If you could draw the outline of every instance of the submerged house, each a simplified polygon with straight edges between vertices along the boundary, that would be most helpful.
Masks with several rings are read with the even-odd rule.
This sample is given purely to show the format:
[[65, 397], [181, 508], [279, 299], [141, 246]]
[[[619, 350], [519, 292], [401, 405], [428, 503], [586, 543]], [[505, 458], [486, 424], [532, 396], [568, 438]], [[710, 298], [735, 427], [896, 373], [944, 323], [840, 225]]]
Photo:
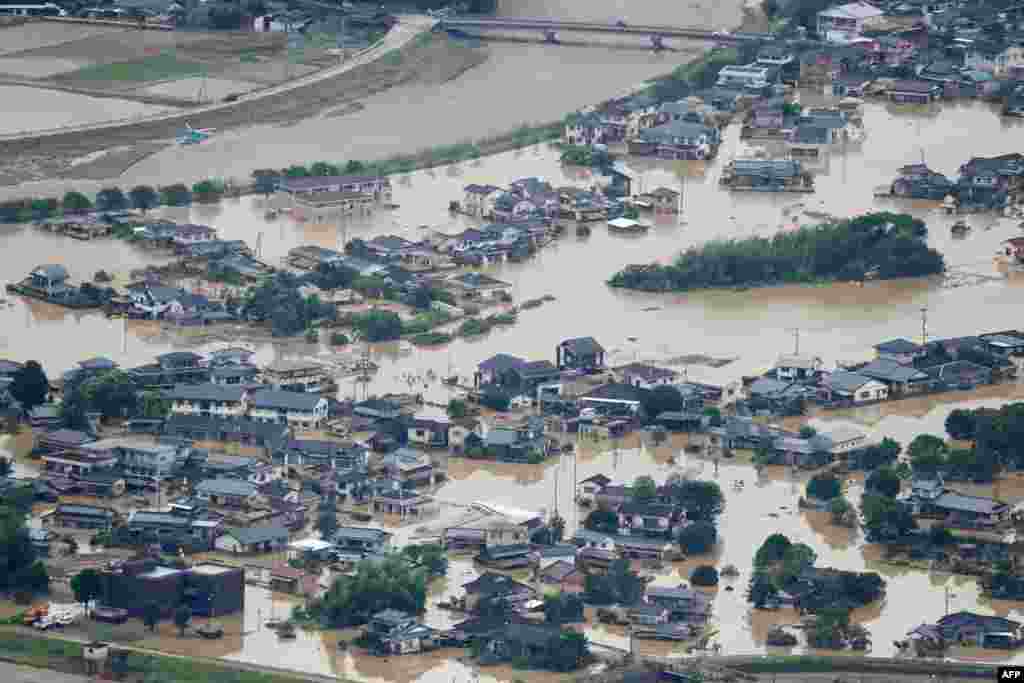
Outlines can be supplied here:
[[569, 369], [587, 371], [599, 370], [605, 368], [605, 349], [592, 337], [581, 337], [562, 341], [556, 348], [555, 364], [559, 370]]
[[930, 169], [924, 163], [906, 165], [900, 168], [897, 176], [891, 185], [891, 194], [902, 197], [916, 199], [941, 200], [956, 190], [955, 184], [943, 175]]
[[655, 156], [662, 159], [683, 160], [706, 160], [714, 157], [721, 141], [720, 134], [716, 128], [685, 120], [673, 120], [658, 126], [641, 130], [638, 136], [628, 142], [629, 154], [639, 156]]
[[799, 160], [736, 159], [725, 167], [720, 183], [734, 190], [773, 191], [812, 191], [814, 184], [812, 175], [805, 171]]

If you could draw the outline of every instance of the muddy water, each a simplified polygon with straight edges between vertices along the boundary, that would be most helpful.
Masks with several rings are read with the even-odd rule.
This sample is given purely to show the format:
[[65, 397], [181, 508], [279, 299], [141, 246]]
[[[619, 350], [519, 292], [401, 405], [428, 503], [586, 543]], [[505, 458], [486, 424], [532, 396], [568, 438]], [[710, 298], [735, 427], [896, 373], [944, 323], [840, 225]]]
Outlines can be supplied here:
[[740, 20], [740, 4], [699, 2], [692, 0], [677, 3], [667, 4], [651, 0], [601, 0], [597, 2], [588, 2], [580, 0], [561, 0], [556, 3], [545, 0], [502, 0], [498, 5], [499, 15], [532, 18], [550, 18], [574, 21], [613, 22], [621, 19], [633, 24], [684, 26], [727, 27], [737, 26]]
[[14, 134], [24, 132], [54, 129], [68, 126], [81, 125], [110, 120], [126, 119], [156, 114], [167, 111], [171, 108], [142, 104], [133, 101], [110, 98], [98, 98], [56, 91], [16, 86], [2, 86], [0, 93], [6, 104], [3, 118], [0, 122], [0, 135]]
[[[770, 366], [777, 354], [792, 349], [792, 328], [801, 328], [801, 350], [821, 354], [827, 362], [867, 357], [872, 344], [884, 338], [919, 334], [919, 308], [928, 306], [930, 335], [957, 335], [1004, 327], [1015, 319], [1017, 290], [1024, 279], [992, 260], [1000, 241], [1019, 233], [1015, 221], [970, 217], [976, 229], [963, 241], [949, 238], [950, 219], [939, 214], [934, 205], [872, 201], [871, 188], [890, 179], [897, 166], [919, 159], [923, 147], [933, 168], [950, 174], [971, 154], [993, 154], [1012, 148], [1017, 129], [1002, 126], [985, 106], [948, 106], [938, 116], [924, 117], [870, 105], [864, 115], [869, 137], [861, 146], [837, 151], [822, 167], [817, 194], [804, 197], [727, 195], [716, 186], [721, 166], [730, 156], [747, 152], [730, 129], [721, 160], [707, 166], [634, 162], [646, 190], [662, 185], [685, 189], [684, 218], [658, 218], [649, 234], [636, 240], [611, 236], [599, 225], [590, 238], [568, 237], [527, 263], [491, 266], [489, 272], [512, 283], [519, 299], [553, 293], [559, 300], [523, 314], [518, 326], [444, 349], [401, 354], [393, 344], [374, 350], [387, 363], [369, 390], [407, 389], [406, 375], [446, 374], [451, 363], [466, 377], [479, 360], [500, 351], [548, 359], [561, 338], [593, 334], [610, 350], [615, 361], [702, 353], [735, 361], [719, 369], [690, 365], [689, 376], [721, 382]], [[871, 208], [901, 208], [928, 219], [932, 243], [945, 253], [955, 279], [768, 289], [659, 296], [608, 290], [602, 280], [626, 263], [666, 258], [681, 248], [715, 237], [768, 234], [791, 224], [801, 198], [808, 209], [852, 214]], [[952, 588], [951, 608], [1024, 616], [1024, 604], [983, 600], [973, 579], [924, 572], [881, 562], [878, 549], [864, 546], [858, 532], [832, 527], [824, 515], [794, 512], [804, 480], [770, 468], [759, 476], [747, 465], [727, 461], [716, 474], [729, 500], [721, 522], [723, 542], [709, 562], [736, 565], [742, 573], [731, 593], [721, 586], [713, 605], [725, 654], [760, 652], [769, 626], [797, 620], [790, 611], [751, 614], [742, 598], [754, 550], [767, 535], [779, 530], [816, 548], [820, 564], [882, 573], [890, 583], [887, 599], [855, 614], [873, 633], [875, 655], [889, 655], [909, 627], [943, 614], [943, 587]], [[223, 237], [262, 241], [264, 259], [275, 263], [296, 243], [336, 246], [346, 238], [396, 233], [412, 239], [423, 233], [420, 224], [453, 233], [472, 221], [447, 215], [446, 206], [468, 181], [504, 184], [517, 177], [541, 174], [557, 184], [589, 185], [586, 171], [560, 169], [554, 151], [539, 147], [396, 180], [397, 210], [346, 222], [263, 218], [264, 200], [253, 198], [190, 210], [188, 218], [216, 225]], [[443, 520], [466, 512], [451, 505], [480, 500], [534, 510], [558, 508], [574, 527], [582, 517], [571, 506], [573, 482], [600, 471], [624, 482], [646, 473], [661, 481], [674, 471], [693, 470], [701, 477], [715, 477], [712, 465], [682, 454], [682, 442], [650, 450], [633, 438], [619, 444], [582, 444], [578, 458], [544, 466], [481, 465], [452, 460], [449, 481], [437, 492]], [[0, 313], [6, 356], [41, 358], [52, 371], [65, 369], [82, 357], [103, 353], [123, 363], [142, 362], [173, 345], [153, 324], [131, 325], [123, 340], [121, 324], [14, 299]], [[281, 663], [311, 672], [332, 671], [367, 680], [451, 680], [469, 672], [437, 655], [401, 659], [397, 664], [336, 651], [326, 635], [279, 646], [258, 633], [242, 636], [228, 656], [251, 661]], [[153, 260], [127, 246], [110, 243], [84, 244], [23, 230], [3, 234], [3, 272], [17, 275], [60, 252], [75, 276]], [[854, 411], [829, 417], [855, 421], [906, 442], [921, 430], [941, 433], [944, 417], [954, 405], [996, 405], [1019, 396], [1018, 384]], [[1012, 503], [1024, 500], [1024, 481], [1014, 479], [970, 491], [996, 495]], [[450, 579], [430, 599], [434, 603], [473, 577], [467, 564], [454, 562]], [[261, 347], [261, 360], [277, 354], [313, 354], [317, 348], [299, 344], [284, 348]], [[597, 642], [621, 645], [624, 634], [595, 625], [588, 633]], [[642, 643], [642, 652], [681, 655], [684, 645]], [[672, 584], [688, 577], [693, 561], [658, 577], [658, 582]], [[445, 390], [430, 382], [411, 385], [431, 397], [445, 399]], [[452, 616], [430, 611], [427, 622], [443, 627]], [[425, 534], [415, 525], [399, 528], [399, 539]], [[856, 503], [861, 488], [853, 481], [848, 494]], [[734, 479], [746, 482], [742, 492], [731, 487]], [[978, 652], [963, 651], [957, 657], [978, 658]], [[969, 138], [962, 130], [987, 131]]]

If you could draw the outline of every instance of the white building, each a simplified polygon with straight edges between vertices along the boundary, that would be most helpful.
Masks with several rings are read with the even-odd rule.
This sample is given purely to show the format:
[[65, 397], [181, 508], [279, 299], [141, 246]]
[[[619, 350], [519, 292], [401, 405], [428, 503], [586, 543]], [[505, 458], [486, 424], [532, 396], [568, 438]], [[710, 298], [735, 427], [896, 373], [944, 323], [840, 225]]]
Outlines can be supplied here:
[[882, 10], [866, 2], [854, 2], [830, 8], [818, 13], [817, 22], [817, 34], [830, 42], [841, 43], [847, 43], [863, 34], [865, 27], [885, 14]]
[[198, 384], [194, 385], [178, 385], [164, 395], [171, 403], [171, 413], [178, 415], [198, 415], [225, 418], [243, 417], [247, 410], [245, 389], [238, 386], [207, 384]]
[[256, 421], [275, 423], [286, 423], [290, 426], [309, 429], [319, 426], [327, 418], [328, 404], [326, 399], [318, 395], [288, 391], [268, 390], [261, 390], [253, 393], [250, 399], [249, 416]]

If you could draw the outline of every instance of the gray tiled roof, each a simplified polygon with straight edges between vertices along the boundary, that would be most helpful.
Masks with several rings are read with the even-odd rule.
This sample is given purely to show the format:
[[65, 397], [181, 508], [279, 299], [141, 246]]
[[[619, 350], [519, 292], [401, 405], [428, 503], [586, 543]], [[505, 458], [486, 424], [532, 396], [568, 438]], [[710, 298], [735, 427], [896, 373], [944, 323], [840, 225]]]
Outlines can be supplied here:
[[196, 487], [197, 492], [211, 495], [248, 496], [254, 495], [257, 491], [257, 486], [245, 480], [223, 479], [210, 479], [202, 481]]
[[209, 383], [186, 385], [180, 384], [165, 393], [165, 397], [170, 400], [200, 401], [237, 402], [241, 401], [245, 391], [242, 387], [221, 385]]
[[262, 526], [250, 527], [234, 527], [226, 529], [225, 533], [231, 536], [237, 540], [243, 545], [249, 545], [270, 542], [287, 542], [289, 536], [289, 532], [284, 526], [271, 524]]
[[290, 410], [309, 412], [314, 410], [323, 398], [316, 394], [305, 393], [277, 390], [263, 390], [255, 392], [252, 396], [252, 406], [258, 409], [262, 408]]

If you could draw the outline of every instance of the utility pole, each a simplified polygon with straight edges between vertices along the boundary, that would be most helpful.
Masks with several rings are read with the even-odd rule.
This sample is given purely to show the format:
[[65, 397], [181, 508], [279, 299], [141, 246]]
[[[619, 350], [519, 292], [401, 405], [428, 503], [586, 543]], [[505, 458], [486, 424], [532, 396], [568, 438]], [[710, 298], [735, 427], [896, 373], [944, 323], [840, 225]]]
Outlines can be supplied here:
[[950, 604], [951, 598], [956, 597], [956, 595], [952, 593], [948, 585], [944, 587], [945, 607], [945, 615], [948, 616], [950, 612]]
[[795, 348], [794, 355], [799, 355], [800, 349], [799, 343], [800, 343], [800, 328], [793, 328], [788, 331], [793, 332], [795, 343]]
[[925, 306], [920, 309], [921, 314], [922, 334], [922, 346], [927, 346], [927, 318], [928, 308]]

